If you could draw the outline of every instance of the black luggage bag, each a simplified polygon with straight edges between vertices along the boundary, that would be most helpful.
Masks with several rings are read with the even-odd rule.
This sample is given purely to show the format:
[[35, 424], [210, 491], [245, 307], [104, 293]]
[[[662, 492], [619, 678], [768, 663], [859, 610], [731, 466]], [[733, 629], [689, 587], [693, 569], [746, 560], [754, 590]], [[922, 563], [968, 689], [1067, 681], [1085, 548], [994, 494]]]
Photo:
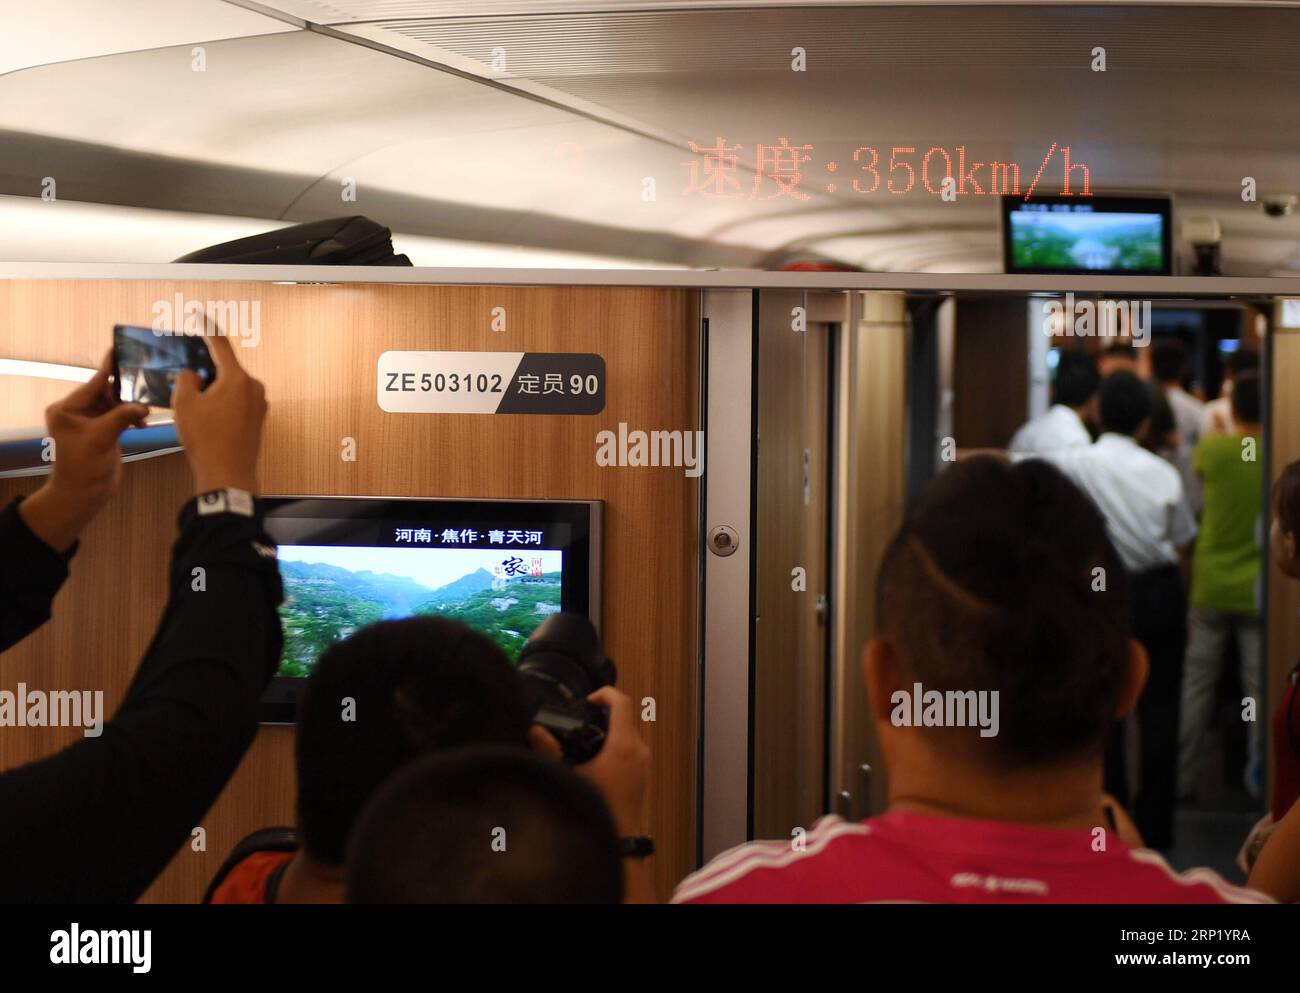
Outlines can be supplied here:
[[266, 264], [291, 265], [412, 265], [407, 255], [394, 254], [390, 229], [362, 215], [305, 223], [231, 241], [192, 252], [174, 261], [181, 263]]

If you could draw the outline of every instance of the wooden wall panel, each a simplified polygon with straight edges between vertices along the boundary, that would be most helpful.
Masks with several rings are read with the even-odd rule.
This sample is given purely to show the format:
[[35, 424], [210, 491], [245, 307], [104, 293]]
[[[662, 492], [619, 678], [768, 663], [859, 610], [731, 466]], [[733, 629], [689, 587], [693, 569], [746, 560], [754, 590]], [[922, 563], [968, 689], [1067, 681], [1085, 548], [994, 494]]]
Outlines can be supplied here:
[[1015, 431], [1025, 422], [1028, 402], [1027, 308], [1023, 297], [960, 299], [956, 300], [953, 388], [953, 429], [957, 448], [1005, 448]]
[[[695, 793], [698, 484], [676, 468], [597, 467], [595, 436], [603, 428], [695, 430], [698, 426], [698, 294], [665, 289], [299, 285], [130, 281], [0, 281], [0, 356], [94, 366], [108, 346], [114, 322], [150, 324], [154, 301], [174, 298], [257, 300], [261, 305], [261, 344], [236, 350], [241, 361], [266, 384], [270, 408], [259, 469], [263, 493], [600, 499], [605, 500], [603, 626], [608, 651], [620, 667], [620, 687], [634, 698], [655, 697], [658, 723], [642, 725], [653, 755], [647, 829], [657, 837], [656, 882], [661, 897], [692, 867]], [[86, 534], [70, 580], [56, 602], [56, 620], [2, 658], [0, 687], [103, 688], [108, 711], [118, 702], [163, 605], [165, 571], [176, 511], [188, 491], [188, 472], [181, 454], [127, 466], [124, 489]], [[595, 352], [607, 360], [607, 408], [596, 417], [385, 414], [376, 404], [376, 359], [389, 349]], [[234, 841], [260, 826], [293, 822], [292, 729], [263, 727], [250, 753], [206, 820], [207, 853], [183, 849], [145, 897], [152, 901], [195, 902]], [[4, 728], [0, 733], [0, 769], [50, 754], [79, 732]], [[36, 488], [40, 480], [0, 481], [0, 501]], [[507, 331], [490, 331], [491, 309], [506, 308]], [[341, 461], [342, 439], [356, 439], [357, 461]]]
[[6, 376], [0, 377], [0, 439], [43, 437], [43, 412], [46, 407], [68, 393], [77, 384], [61, 381], [22, 376]]
[[[827, 325], [813, 322], [801, 334], [791, 330], [791, 309], [804, 304], [802, 291], [762, 291], [760, 295], [758, 417], [760, 439], [757, 482], [756, 587], [753, 723], [753, 833], [755, 838], [790, 838], [794, 827], [808, 828], [825, 810], [825, 726], [826, 627], [818, 619], [817, 597], [829, 590], [826, 558], [828, 442]], [[807, 586], [801, 593], [792, 589], [792, 569], [804, 568]], [[804, 494], [804, 449], [810, 453], [808, 502]]]
[[[851, 802], [836, 805], [836, 813], [857, 818], [884, 811], [886, 780], [862, 671], [862, 651], [875, 630], [876, 573], [888, 543], [902, 520], [906, 502], [907, 372], [908, 338], [907, 317], [902, 293], [858, 293], [852, 303], [843, 352], [839, 448], [842, 470], [838, 488], [840, 538], [837, 543], [835, 615], [836, 661], [832, 792], [839, 796], [847, 791]], [[867, 763], [873, 770], [866, 783], [860, 770]]]

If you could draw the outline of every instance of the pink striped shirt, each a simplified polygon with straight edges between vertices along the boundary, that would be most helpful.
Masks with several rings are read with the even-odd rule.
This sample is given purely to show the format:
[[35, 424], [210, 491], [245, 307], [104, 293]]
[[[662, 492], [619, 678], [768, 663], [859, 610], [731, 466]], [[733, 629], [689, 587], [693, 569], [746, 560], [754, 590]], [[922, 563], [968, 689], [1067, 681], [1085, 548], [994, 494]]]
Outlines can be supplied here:
[[834, 903], [887, 902], [984, 903], [1271, 903], [1267, 895], [1230, 884], [1208, 868], [1177, 873], [1155, 851], [1129, 848], [1110, 832], [1042, 828], [1010, 823], [891, 812], [855, 824], [831, 815], [817, 821], [802, 840], [802, 851], [791, 841], [751, 842], [722, 854], [678, 885], [673, 903]]

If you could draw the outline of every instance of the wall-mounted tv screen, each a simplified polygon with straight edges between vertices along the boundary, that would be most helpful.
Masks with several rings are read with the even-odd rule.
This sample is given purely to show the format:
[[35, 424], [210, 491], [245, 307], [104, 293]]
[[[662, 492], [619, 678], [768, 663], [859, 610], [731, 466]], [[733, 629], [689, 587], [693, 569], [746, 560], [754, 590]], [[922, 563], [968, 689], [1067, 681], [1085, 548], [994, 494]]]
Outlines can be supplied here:
[[489, 637], [514, 661], [528, 636], [547, 616], [560, 610], [584, 613], [599, 627], [600, 501], [514, 501], [362, 498], [278, 497], [263, 500], [267, 532], [277, 543], [285, 598], [280, 610], [285, 642], [277, 676], [262, 699], [261, 716], [264, 723], [292, 723], [302, 682], [324, 650], [365, 625], [386, 619], [433, 615], [459, 620]]
[[1005, 272], [1020, 274], [1170, 275], [1172, 271], [1171, 236], [1171, 200], [1167, 197], [1034, 196], [1028, 199], [1010, 195], [1002, 197], [1002, 228]]

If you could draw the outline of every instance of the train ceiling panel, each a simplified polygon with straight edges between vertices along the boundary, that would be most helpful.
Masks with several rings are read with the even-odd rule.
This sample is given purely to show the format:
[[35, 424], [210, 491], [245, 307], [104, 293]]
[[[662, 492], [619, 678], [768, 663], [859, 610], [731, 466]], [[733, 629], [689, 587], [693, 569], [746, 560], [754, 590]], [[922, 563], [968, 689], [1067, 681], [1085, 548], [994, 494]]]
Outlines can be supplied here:
[[[478, 2], [474, 5], [396, 0], [126, 3], [96, 50], [70, 24], [94, 21], [89, 5], [55, 0], [63, 15], [46, 47], [55, 57], [0, 78], [0, 193], [31, 197], [43, 175], [62, 175], [60, 197], [95, 203], [291, 221], [361, 210], [410, 235], [521, 245], [685, 265], [757, 265], [788, 252], [817, 253], [871, 268], [993, 272], [1001, 266], [990, 163], [1018, 164], [1023, 188], [1040, 168], [1045, 191], [1062, 185], [1064, 148], [1086, 167], [1093, 192], [1148, 190], [1176, 193], [1181, 216], [1210, 213], [1224, 224], [1224, 255], [1231, 270], [1253, 275], [1298, 266], [1296, 218], [1270, 219], [1238, 195], [1247, 176], [1262, 194], [1300, 188], [1299, 11], [1273, 6], [886, 5], [656, 2]], [[969, 194], [945, 203], [919, 168], [928, 150], [937, 177], [960, 158], [982, 163]], [[908, 147], [917, 174], [906, 193], [887, 190], [891, 150]], [[802, 150], [797, 185], [775, 179], [791, 158], [773, 148], [783, 139]], [[702, 152], [720, 139], [734, 157], [725, 180]], [[18, 13], [19, 35], [39, 36], [36, 14]], [[192, 45], [205, 47], [204, 71], [191, 70]], [[880, 186], [861, 166], [879, 153]], [[354, 208], [339, 197], [350, 181], [359, 189]], [[163, 9], [195, 13], [186, 29]]]
[[0, 75], [36, 66], [168, 46], [194, 44], [239, 37], [293, 31], [295, 27], [271, 15], [212, 0], [116, 0], [110, 5], [101, 0], [41, 0], [40, 4], [21, 0], [0, 1]]

